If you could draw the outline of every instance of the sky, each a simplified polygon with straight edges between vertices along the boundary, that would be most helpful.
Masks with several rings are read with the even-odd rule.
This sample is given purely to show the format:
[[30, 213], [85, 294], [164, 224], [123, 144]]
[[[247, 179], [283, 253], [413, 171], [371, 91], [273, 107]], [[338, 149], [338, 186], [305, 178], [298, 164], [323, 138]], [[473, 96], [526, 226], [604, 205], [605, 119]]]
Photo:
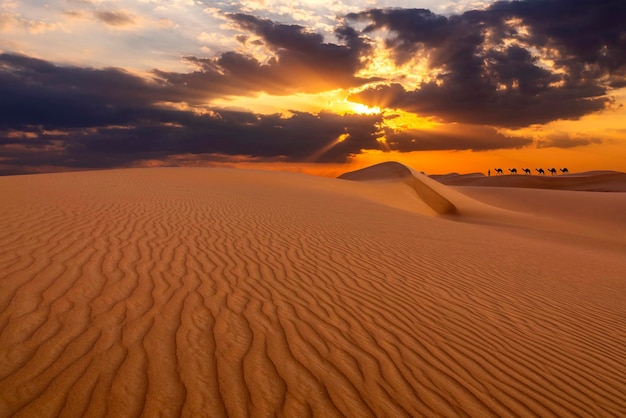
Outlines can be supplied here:
[[399, 161], [426, 173], [481, 172], [496, 168], [568, 168], [570, 172], [626, 169], [626, 4], [623, 0], [417, 1], [357, 0], [199, 1], [195, 0], [0, 0], [0, 175], [130, 167], [177, 166], [226, 166], [297, 171], [330, 176], [384, 161]]

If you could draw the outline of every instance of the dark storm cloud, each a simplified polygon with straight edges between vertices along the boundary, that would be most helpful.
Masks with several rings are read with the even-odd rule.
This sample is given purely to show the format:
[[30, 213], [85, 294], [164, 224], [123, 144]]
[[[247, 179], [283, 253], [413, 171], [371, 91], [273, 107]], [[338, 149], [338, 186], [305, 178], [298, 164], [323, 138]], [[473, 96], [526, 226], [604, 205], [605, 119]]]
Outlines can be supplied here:
[[160, 101], [183, 101], [184, 95], [170, 85], [146, 80], [119, 69], [99, 69], [57, 66], [46, 61], [20, 55], [0, 54], [0, 128], [11, 128], [32, 125], [39, 125], [49, 129], [98, 126], [109, 123], [123, 124], [138, 117], [146, 103], [154, 103]]
[[554, 48], [562, 52], [562, 63], [577, 62], [597, 65], [602, 71], [621, 70], [626, 63], [626, 29], [623, 22], [626, 17], [626, 3], [620, 0], [576, 0], [531, 0], [520, 2], [497, 2], [486, 11], [487, 21], [500, 21], [507, 18], [519, 18], [531, 27], [533, 31], [528, 35], [529, 44]]
[[[278, 95], [292, 94], [296, 92], [315, 93], [340, 88], [347, 88], [359, 86], [376, 79], [364, 79], [354, 75], [363, 65], [363, 61], [372, 48], [354, 29], [347, 27], [339, 27], [336, 31], [336, 35], [344, 44], [325, 43], [322, 36], [298, 25], [285, 25], [243, 14], [233, 14], [228, 17], [243, 30], [260, 37], [265, 44], [276, 56], [263, 63], [252, 56], [230, 51], [213, 58], [186, 57], [186, 61], [197, 66], [199, 70], [189, 74], [157, 72], [160, 77], [175, 86], [190, 92], [201, 92], [205, 94], [204, 98], [225, 95], [249, 95], [261, 92]], [[239, 36], [239, 40], [245, 43], [249, 37]]]
[[175, 112], [170, 121], [176, 125], [165, 125], [154, 123], [147, 123], [130, 128], [120, 127], [103, 128], [79, 141], [71, 143], [70, 150], [87, 155], [116, 154], [123, 150], [125, 154], [132, 157], [133, 152], [139, 155], [153, 154], [157, 157], [168, 155], [186, 153], [217, 153], [231, 155], [249, 155], [266, 159], [277, 159], [302, 162], [328, 144], [333, 143], [340, 134], [348, 133], [349, 137], [344, 147], [330, 150], [319, 157], [318, 161], [344, 162], [350, 154], [358, 153], [362, 148], [370, 148], [376, 144], [376, 130], [374, 126], [378, 119], [374, 117], [356, 116], [342, 116], [329, 113], [314, 115], [307, 113], [296, 113], [287, 119], [277, 115], [258, 115], [242, 112], [221, 111], [208, 115], [195, 115], [184, 112]]
[[[600, 1], [529, 0], [496, 3], [486, 9], [449, 17], [439, 16], [422, 9], [405, 10], [401, 9], [374, 10], [348, 15], [348, 20], [366, 22], [365, 33], [384, 29], [392, 34], [387, 43], [396, 61], [401, 64], [416, 56], [428, 57], [430, 69], [440, 71], [436, 78], [409, 92], [399, 85], [372, 88], [352, 98], [371, 105], [375, 103], [401, 108], [421, 114], [435, 116], [444, 120], [515, 127], [561, 119], [575, 119], [603, 108], [608, 101], [605, 95], [611, 88], [625, 85], [626, 74], [626, 1]], [[536, 51], [544, 53], [555, 63], [550, 69], [539, 62]]]
[[339, 45], [325, 42], [320, 34], [314, 33], [299, 25], [292, 25], [278, 24], [271, 21], [244, 14], [233, 14], [228, 17], [243, 29], [255, 34], [263, 39], [269, 48], [276, 52], [280, 63], [287, 66], [302, 67], [330, 77], [353, 81], [354, 74], [362, 67], [361, 59], [367, 57], [371, 50], [371, 45], [353, 29], [349, 27], [338, 27], [335, 31], [335, 35], [346, 45]]
[[[599, 99], [580, 98], [581, 90], [557, 89], [548, 89], [540, 94], [502, 93], [495, 91], [491, 93], [472, 90], [466, 86], [456, 88], [450, 84], [443, 87], [433, 83], [426, 83], [419, 90], [407, 91], [400, 83], [375, 87], [351, 96], [350, 100], [361, 102], [373, 106], [384, 106], [403, 109], [422, 115], [436, 116], [447, 122], [457, 122], [509, 127], [519, 127], [535, 124], [547, 123], [559, 119], [571, 119], [603, 109], [607, 100]], [[596, 86], [588, 86], [586, 92], [591, 96], [603, 94], [603, 90]]]
[[[136, 121], [136, 126], [112, 126], [87, 129], [72, 129], [58, 134], [31, 127], [29, 132], [37, 137], [18, 137], [0, 132], [0, 144], [18, 144], [26, 147], [21, 151], [13, 154], [11, 159], [2, 163], [18, 166], [27, 165], [35, 159], [41, 164], [63, 167], [84, 168], [117, 167], [148, 159], [161, 159], [178, 154], [218, 154], [236, 156], [252, 156], [268, 161], [345, 162], [351, 155], [359, 153], [364, 148], [370, 149], [378, 147], [377, 139], [376, 118], [371, 116], [343, 116], [327, 113], [316, 115], [301, 113], [284, 119], [277, 115], [258, 116], [247, 113], [228, 112], [222, 111], [213, 115], [192, 115], [181, 112], [171, 112], [169, 123], [160, 123], [155, 120], [167, 118], [155, 110], [153, 120]], [[332, 143], [342, 134], [348, 134], [346, 140], [322, 153], [319, 151]], [[52, 153], [48, 147], [56, 143]]]
[[[97, 70], [86, 68], [56, 66], [48, 62], [19, 55], [0, 54], [0, 145], [4, 164], [17, 167], [34, 165], [82, 168], [115, 167], [146, 159], [158, 159], [177, 154], [204, 154], [247, 155], [269, 160], [303, 161], [308, 160], [341, 162], [364, 149], [377, 148], [379, 116], [294, 113], [289, 117], [217, 110], [200, 113], [167, 108], [159, 103], [164, 100], [181, 101], [185, 99], [175, 86], [146, 80], [118, 69]], [[319, 152], [345, 133], [346, 140], [324, 152]]]

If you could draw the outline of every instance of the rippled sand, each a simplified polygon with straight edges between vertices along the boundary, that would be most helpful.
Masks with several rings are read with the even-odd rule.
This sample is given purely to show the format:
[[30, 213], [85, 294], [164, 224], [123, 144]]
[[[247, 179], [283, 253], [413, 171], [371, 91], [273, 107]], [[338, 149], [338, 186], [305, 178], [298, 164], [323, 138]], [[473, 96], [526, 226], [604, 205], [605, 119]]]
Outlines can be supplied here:
[[389, 416], [626, 416], [626, 193], [602, 193], [482, 187], [448, 187], [400, 165], [387, 164], [347, 176], [353, 181], [274, 172], [196, 168], [162, 168], [0, 177], [0, 416], [220, 417], [271, 416]]

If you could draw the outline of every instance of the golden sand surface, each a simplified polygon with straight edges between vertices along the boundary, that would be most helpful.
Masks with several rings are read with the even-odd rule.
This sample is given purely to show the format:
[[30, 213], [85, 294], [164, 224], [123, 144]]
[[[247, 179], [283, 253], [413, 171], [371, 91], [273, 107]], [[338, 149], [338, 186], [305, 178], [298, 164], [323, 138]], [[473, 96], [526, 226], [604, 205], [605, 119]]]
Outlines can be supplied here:
[[150, 168], [1, 177], [0, 182], [0, 417], [266, 417], [541, 416], [626, 416], [626, 194], [495, 187], [447, 186], [399, 164], [387, 163], [333, 180], [299, 174], [219, 168]]

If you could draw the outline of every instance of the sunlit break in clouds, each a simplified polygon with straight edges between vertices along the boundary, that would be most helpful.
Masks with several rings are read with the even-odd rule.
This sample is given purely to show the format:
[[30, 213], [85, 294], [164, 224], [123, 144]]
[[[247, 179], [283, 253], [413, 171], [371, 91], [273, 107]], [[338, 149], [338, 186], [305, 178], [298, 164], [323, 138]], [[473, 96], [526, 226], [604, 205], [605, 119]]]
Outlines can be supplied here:
[[52, 0], [43, 7], [16, 1], [0, 4], [0, 174], [157, 165], [235, 165], [255, 163], [267, 167], [354, 166], [395, 158], [429, 171], [479, 171], [486, 160], [528, 164], [546, 161], [586, 169], [626, 169], [626, 110], [626, 2], [620, 1], [525, 0], [512, 2], [429, 1], [381, 2], [257, 2], [139, 1], [135, 2]]

